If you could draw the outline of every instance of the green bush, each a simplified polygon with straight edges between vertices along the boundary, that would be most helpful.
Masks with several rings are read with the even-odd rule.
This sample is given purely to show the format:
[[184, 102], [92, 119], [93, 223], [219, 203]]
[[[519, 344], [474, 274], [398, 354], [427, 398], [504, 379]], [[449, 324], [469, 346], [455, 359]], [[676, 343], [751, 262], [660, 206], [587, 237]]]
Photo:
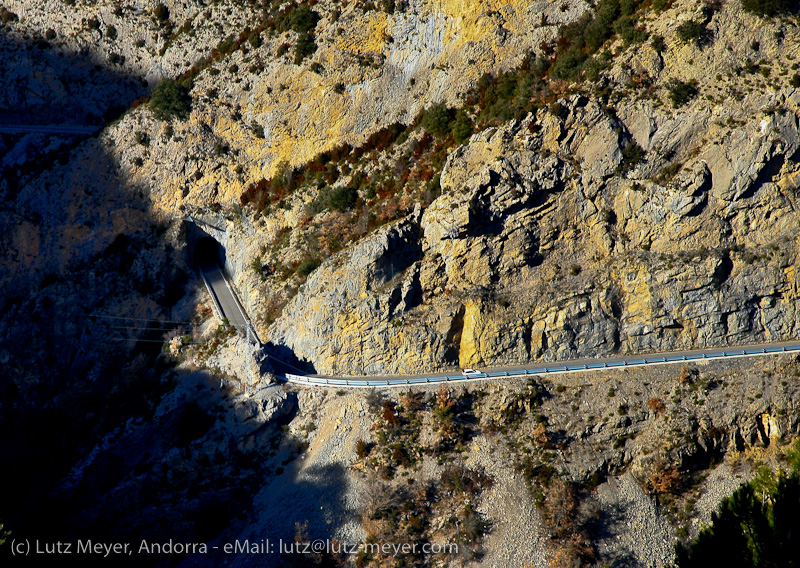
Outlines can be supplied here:
[[443, 103], [435, 103], [424, 111], [421, 122], [424, 129], [435, 136], [442, 138], [446, 137], [450, 132], [450, 125], [452, 118], [451, 110]]
[[694, 43], [699, 45], [703, 40], [707, 33], [707, 31], [704, 25], [693, 20], [688, 20], [677, 27], [676, 32], [677, 35], [680, 40], [685, 43]]
[[697, 89], [693, 81], [688, 83], [672, 78], [667, 85], [669, 96], [674, 108], [678, 108], [684, 105], [697, 94]]
[[800, 566], [800, 558], [797, 554], [796, 535], [800, 534], [800, 517], [796, 513], [800, 505], [800, 480], [796, 477], [778, 479], [774, 490], [765, 495], [755, 491], [753, 483], [747, 484], [723, 501], [717, 513], [712, 514], [712, 525], [703, 529], [693, 543], [687, 546], [677, 545], [677, 564], [679, 568], [689, 568], [713, 566], [745, 567], [749, 568], [774, 567], [790, 568]]
[[615, 33], [627, 44], [643, 43], [647, 39], [648, 35], [646, 31], [637, 27], [635, 18], [628, 16], [624, 16], [615, 21], [613, 28]]
[[342, 212], [355, 207], [358, 199], [358, 193], [356, 189], [352, 187], [340, 187], [336, 188], [330, 187], [326, 187], [321, 190], [312, 205], [312, 211], [317, 213], [325, 209], [329, 209]]
[[320, 263], [318, 259], [311, 257], [307, 257], [301, 261], [296, 270], [296, 273], [304, 277], [306, 277], [317, 268], [319, 267]]
[[306, 5], [302, 5], [291, 12], [288, 20], [288, 24], [291, 29], [299, 34], [306, 34], [315, 28], [320, 16], [315, 12], [311, 10], [310, 6]]
[[799, 6], [795, 0], [741, 0], [741, 5], [744, 10], [751, 13], [762, 16], [774, 16], [783, 13], [795, 13]]
[[118, 36], [118, 33], [116, 27], [112, 25], [108, 25], [105, 34], [108, 39], [112, 40], [116, 40]]
[[171, 79], [165, 79], [154, 88], [151, 96], [150, 107], [155, 117], [160, 120], [169, 120], [175, 117], [179, 118], [183, 118], [187, 116], [191, 109], [191, 99], [189, 95], [189, 90], [181, 84]]
[[641, 162], [645, 155], [644, 149], [635, 141], [631, 141], [623, 148], [622, 153], [623, 159], [618, 171], [624, 174]]
[[260, 34], [257, 32], [253, 32], [248, 38], [248, 42], [252, 48], [259, 48], [262, 44], [262, 40]]
[[465, 143], [473, 133], [474, 126], [472, 121], [463, 110], [458, 110], [454, 120], [451, 125], [451, 131], [456, 143], [461, 144]]
[[312, 55], [316, 51], [317, 47], [313, 36], [308, 33], [304, 33], [299, 36], [295, 48], [294, 63], [299, 64], [308, 56]]
[[654, 35], [651, 40], [651, 46], [656, 52], [661, 53], [666, 49], [666, 45], [663, 36], [659, 35]]
[[581, 49], [571, 49], [560, 54], [553, 65], [550, 70], [550, 74], [553, 78], [567, 80], [572, 80], [577, 79], [584, 63], [589, 58]]

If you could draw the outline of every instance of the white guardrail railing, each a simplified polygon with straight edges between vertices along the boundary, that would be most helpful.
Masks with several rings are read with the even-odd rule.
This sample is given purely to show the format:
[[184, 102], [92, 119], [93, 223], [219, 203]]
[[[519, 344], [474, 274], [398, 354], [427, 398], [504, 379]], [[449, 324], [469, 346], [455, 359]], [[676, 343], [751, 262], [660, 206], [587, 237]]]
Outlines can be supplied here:
[[334, 386], [355, 388], [400, 387], [412, 385], [483, 380], [561, 373], [583, 372], [602, 369], [621, 368], [717, 359], [754, 356], [792, 352], [800, 352], [800, 343], [786, 346], [729, 348], [698, 353], [634, 356], [608, 361], [572, 363], [550, 363], [522, 369], [510, 370], [489, 371], [466, 375], [460, 373], [440, 376], [421, 376], [381, 379], [349, 377], [331, 377], [312, 375], [299, 375], [287, 373], [282, 376], [286, 382], [311, 386]]

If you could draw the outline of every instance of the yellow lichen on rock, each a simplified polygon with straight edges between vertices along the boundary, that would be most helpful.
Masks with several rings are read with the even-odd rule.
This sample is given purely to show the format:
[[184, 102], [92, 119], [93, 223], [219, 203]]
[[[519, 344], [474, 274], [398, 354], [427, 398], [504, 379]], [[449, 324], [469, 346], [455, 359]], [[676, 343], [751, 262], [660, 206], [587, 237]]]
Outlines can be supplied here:
[[459, 365], [463, 368], [480, 366], [483, 361], [481, 354], [481, 339], [480, 337], [484, 330], [485, 324], [485, 320], [480, 303], [472, 300], [467, 300], [464, 305], [465, 310], [463, 327], [459, 352]]
[[612, 278], [619, 283], [623, 294], [625, 318], [628, 325], [638, 325], [646, 327], [653, 326], [653, 300], [649, 283], [649, 274], [645, 266], [631, 266], [623, 273], [612, 273]]
[[511, 0], [507, 1], [491, 0], [484, 0], [476, 2], [465, 2], [461, 0], [438, 0], [431, 3], [431, 9], [439, 12], [447, 18], [450, 23], [445, 32], [445, 43], [450, 43], [456, 40], [460, 43], [473, 42], [481, 42], [488, 36], [492, 36], [496, 27], [501, 23], [504, 27], [508, 24], [510, 32], [522, 34], [526, 32], [521, 25], [524, 21], [523, 15], [530, 7], [530, 2], [523, 0]]
[[386, 45], [388, 37], [388, 19], [387, 14], [381, 11], [371, 11], [364, 14], [363, 18], [359, 20], [359, 26], [348, 27], [347, 32], [341, 35], [337, 35], [334, 44], [337, 49], [355, 54], [380, 53]]

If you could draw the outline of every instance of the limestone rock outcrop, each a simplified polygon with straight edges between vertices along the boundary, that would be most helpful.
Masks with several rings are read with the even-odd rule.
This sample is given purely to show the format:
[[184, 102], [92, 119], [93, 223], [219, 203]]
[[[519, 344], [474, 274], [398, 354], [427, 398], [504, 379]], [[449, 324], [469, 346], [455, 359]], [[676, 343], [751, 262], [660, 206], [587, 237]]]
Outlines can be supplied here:
[[[663, 111], [623, 106], [618, 114], [637, 125], [643, 111], [665, 126], [653, 130], [644, 161], [627, 175], [620, 175], [621, 149], [629, 130], [627, 121], [601, 112], [595, 103], [578, 98], [563, 102], [571, 112], [558, 126], [566, 135], [546, 153], [547, 127], [532, 135], [530, 124], [555, 124], [547, 111], [478, 135], [449, 157], [440, 182], [445, 192], [426, 211], [322, 264], [278, 323], [273, 337], [324, 373], [405, 373], [458, 365], [464, 367], [521, 363], [538, 358], [551, 359], [789, 339], [798, 332], [796, 194], [780, 188], [791, 180], [800, 138], [794, 114], [784, 110], [782, 94], [773, 96], [774, 113], [732, 128], [697, 130], [692, 136], [711, 139], [700, 151], [684, 156], [685, 162], [670, 181], [654, 181], [659, 148], [668, 133], [691, 131], [698, 122], [713, 122], [713, 114], [685, 112], [668, 117]], [[372, 251], [377, 247], [390, 256], [389, 234], [400, 240], [409, 260], [395, 265], [390, 279], [382, 268], [388, 261]], [[765, 101], [746, 99], [741, 104], [742, 112]], [[767, 140], [753, 135], [772, 124]], [[738, 140], [735, 145], [713, 141], [715, 137]], [[407, 301], [410, 289], [417, 289], [417, 300]], [[382, 274], [376, 287], [374, 272]]]

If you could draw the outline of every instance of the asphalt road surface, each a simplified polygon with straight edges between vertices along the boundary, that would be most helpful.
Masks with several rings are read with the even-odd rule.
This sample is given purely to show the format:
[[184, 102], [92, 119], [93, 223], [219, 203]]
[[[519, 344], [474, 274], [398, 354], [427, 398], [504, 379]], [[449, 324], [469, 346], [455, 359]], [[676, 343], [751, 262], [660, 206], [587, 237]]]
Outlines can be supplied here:
[[228, 285], [226, 280], [218, 264], [214, 263], [206, 263], [198, 267], [208, 282], [216, 298], [225, 318], [227, 318], [230, 324], [243, 333], [246, 333], [247, 323], [246, 318], [239, 304]]
[[372, 387], [399, 387], [417, 384], [430, 384], [460, 381], [500, 379], [510, 377], [593, 371], [614, 368], [624, 368], [665, 364], [689, 364], [700, 361], [714, 359], [760, 356], [783, 353], [800, 352], [800, 341], [711, 348], [707, 349], [619, 356], [604, 358], [589, 358], [552, 362], [532, 362], [527, 365], [487, 369], [481, 369], [478, 374], [466, 376], [459, 372], [432, 373], [423, 375], [412, 375], [369, 377], [328, 377], [316, 375], [297, 375], [286, 373], [283, 378], [288, 382], [313, 386]]
[[[472, 374], [464, 374], [458, 371], [412, 375], [347, 377], [334, 377], [315, 375], [298, 375], [287, 372], [281, 373], [281, 378], [288, 382], [310, 386], [373, 387], [399, 387], [417, 384], [429, 384], [464, 381], [487, 380], [538, 375], [593, 371], [616, 368], [625, 368], [666, 364], [688, 364], [705, 360], [759, 356], [784, 353], [800, 353], [800, 341], [790, 341], [704, 349], [595, 358], [588, 358], [549, 362], [532, 362], [525, 365], [478, 370]], [[246, 316], [230, 287], [218, 263], [204, 263], [198, 267], [208, 283], [225, 317], [238, 330], [246, 334], [248, 324]], [[279, 368], [294, 368], [287, 363], [273, 357]]]

